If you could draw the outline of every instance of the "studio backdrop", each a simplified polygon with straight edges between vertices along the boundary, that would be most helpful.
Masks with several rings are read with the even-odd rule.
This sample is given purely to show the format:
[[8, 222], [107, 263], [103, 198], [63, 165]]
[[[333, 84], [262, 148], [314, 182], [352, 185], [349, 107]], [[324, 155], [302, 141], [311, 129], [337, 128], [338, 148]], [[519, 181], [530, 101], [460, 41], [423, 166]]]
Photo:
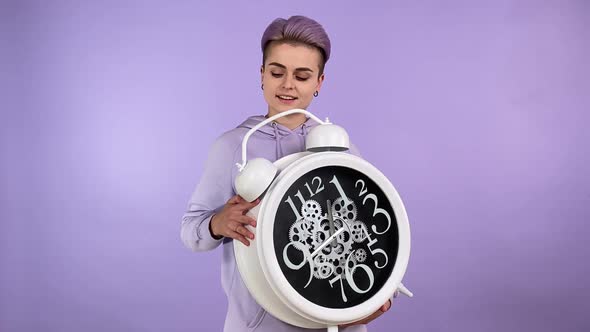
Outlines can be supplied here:
[[220, 134], [235, 127], [250, 115], [265, 115], [267, 110], [260, 88], [260, 36], [274, 18], [302, 14], [319, 21], [329, 34], [333, 46], [322, 91], [308, 110], [345, 128], [362, 155], [389, 178], [404, 200], [412, 232], [412, 250], [404, 282], [416, 296], [396, 298], [390, 311], [369, 325], [369, 331], [588, 331], [589, 265], [590, 172], [589, 119], [590, 1], [210, 1], [3, 1], [0, 7], [0, 331], [221, 331], [227, 304], [220, 282], [221, 250], [195, 253], [184, 247], [180, 239], [181, 218], [202, 171], [209, 147]]

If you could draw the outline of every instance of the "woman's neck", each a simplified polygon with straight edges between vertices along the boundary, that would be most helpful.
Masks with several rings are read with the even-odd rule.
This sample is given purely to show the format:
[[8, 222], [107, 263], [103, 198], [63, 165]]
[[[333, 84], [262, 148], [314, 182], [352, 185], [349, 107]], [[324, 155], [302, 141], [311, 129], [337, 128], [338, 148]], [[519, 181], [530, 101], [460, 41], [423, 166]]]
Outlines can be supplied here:
[[[306, 118], [305, 114], [299, 113], [294, 113], [277, 119], [274, 121], [292, 130], [298, 127], [305, 122], [306, 122], [307, 118]], [[270, 111], [267, 113], [266, 118], [268, 118], [275, 115], [280, 113], [274, 112]]]

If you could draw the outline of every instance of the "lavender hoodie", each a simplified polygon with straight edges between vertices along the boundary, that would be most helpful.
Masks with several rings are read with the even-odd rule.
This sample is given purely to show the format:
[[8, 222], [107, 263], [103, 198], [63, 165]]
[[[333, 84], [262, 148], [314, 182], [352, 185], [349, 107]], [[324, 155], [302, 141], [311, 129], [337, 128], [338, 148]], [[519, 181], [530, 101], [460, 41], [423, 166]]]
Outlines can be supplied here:
[[[185, 246], [194, 251], [205, 251], [214, 249], [221, 244], [223, 250], [221, 274], [221, 283], [228, 300], [228, 309], [225, 322], [224, 331], [231, 332], [253, 331], [266, 332], [326, 331], [326, 329], [315, 330], [305, 329], [290, 325], [277, 319], [263, 309], [250, 294], [243, 281], [236, 265], [232, 238], [225, 238], [218, 240], [214, 239], [209, 230], [209, 225], [212, 215], [221, 210], [226, 202], [236, 194], [234, 184], [235, 177], [237, 173], [236, 163], [241, 161], [241, 142], [247, 131], [266, 118], [262, 116], [252, 116], [236, 128], [221, 135], [212, 145], [200, 180], [189, 202], [187, 210], [182, 219], [181, 238]], [[309, 118], [305, 123], [292, 130], [280, 124], [273, 122], [262, 127], [250, 137], [248, 144], [248, 159], [260, 157], [275, 161], [287, 155], [305, 150], [305, 137], [310, 129], [318, 124]], [[347, 332], [357, 332], [366, 331], [365, 325], [357, 325], [339, 330]], [[355, 147], [351, 145], [351, 154], [360, 155]]]

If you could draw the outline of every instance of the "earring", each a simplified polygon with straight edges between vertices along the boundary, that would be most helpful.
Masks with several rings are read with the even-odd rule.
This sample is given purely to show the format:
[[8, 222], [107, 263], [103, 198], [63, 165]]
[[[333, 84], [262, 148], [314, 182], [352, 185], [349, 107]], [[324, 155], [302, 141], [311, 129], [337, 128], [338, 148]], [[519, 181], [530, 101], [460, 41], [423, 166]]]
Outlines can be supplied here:
[[261, 88], [261, 90], [264, 90], [264, 85], [262, 83]]
[[316, 91], [315, 92], [313, 95], [314, 97], [318, 97], [319, 93], [320, 92]]

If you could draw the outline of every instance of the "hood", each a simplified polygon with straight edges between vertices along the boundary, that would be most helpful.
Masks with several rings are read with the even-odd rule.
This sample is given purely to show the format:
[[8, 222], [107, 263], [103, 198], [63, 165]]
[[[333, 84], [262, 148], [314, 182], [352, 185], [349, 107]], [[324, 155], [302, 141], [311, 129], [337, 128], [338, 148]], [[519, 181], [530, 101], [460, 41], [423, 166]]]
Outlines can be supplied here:
[[[318, 125], [318, 123], [311, 118], [307, 118], [307, 120], [299, 126], [292, 130], [283, 125], [273, 121], [263, 126], [256, 131], [255, 135], [275, 140], [276, 144], [276, 160], [284, 156], [282, 144], [284, 139], [292, 135], [296, 135], [301, 138], [300, 141], [302, 145], [301, 151], [303, 151], [304, 147], [305, 138], [310, 129]], [[252, 116], [246, 119], [243, 123], [238, 126], [238, 128], [243, 128], [250, 129], [266, 119], [264, 115], [259, 115], [255, 116]]]
[[[269, 137], [269, 138], [273, 138], [287, 136], [293, 134], [301, 134], [304, 136], [306, 136], [310, 129], [318, 125], [318, 123], [311, 118], [307, 118], [306, 122], [292, 130], [274, 121], [258, 129], [257, 132]], [[251, 116], [238, 126], [238, 128], [245, 128], [250, 129], [266, 119], [264, 115], [259, 115], [255, 116]]]

